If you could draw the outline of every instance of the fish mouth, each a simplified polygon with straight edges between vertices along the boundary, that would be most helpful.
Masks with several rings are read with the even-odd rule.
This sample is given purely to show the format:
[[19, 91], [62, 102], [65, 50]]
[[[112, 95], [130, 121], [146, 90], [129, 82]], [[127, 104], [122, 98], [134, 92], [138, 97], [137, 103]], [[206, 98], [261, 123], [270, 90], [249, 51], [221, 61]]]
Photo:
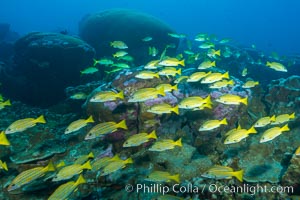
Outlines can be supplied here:
[[7, 189], [8, 192], [10, 192], [19, 188], [20, 187], [18, 187], [15, 185], [10, 185]]

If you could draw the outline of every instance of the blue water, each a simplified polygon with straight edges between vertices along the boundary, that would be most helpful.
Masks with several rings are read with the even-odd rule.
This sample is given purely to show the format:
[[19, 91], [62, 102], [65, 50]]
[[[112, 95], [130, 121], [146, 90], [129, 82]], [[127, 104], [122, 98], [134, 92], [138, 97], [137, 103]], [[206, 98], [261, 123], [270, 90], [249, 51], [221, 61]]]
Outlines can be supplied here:
[[240, 44], [247, 45], [255, 44], [258, 49], [268, 52], [275, 51], [283, 55], [299, 54], [300, 50], [300, 39], [299, 18], [298, 13], [300, 9], [300, 1], [294, 0], [285, 1], [283, 0], [254, 0], [250, 1], [234, 0], [220, 0], [216, 1], [206, 0], [186, 0], [182, 1], [160, 0], [96, 0], [45, 0], [41, 1], [35, 0], [29, 0], [23, 1], [17, 0], [3, 1], [0, 2], [0, 22], [5, 22], [10, 23], [12, 29], [22, 34], [32, 31], [56, 31], [67, 29], [68, 32], [76, 34], [78, 29], [78, 23], [84, 15], [112, 8], [129, 8], [138, 10], [155, 16], [166, 22], [178, 32], [187, 34], [192, 38], [199, 32], [214, 34], [221, 38], [226, 37], [232, 38]]

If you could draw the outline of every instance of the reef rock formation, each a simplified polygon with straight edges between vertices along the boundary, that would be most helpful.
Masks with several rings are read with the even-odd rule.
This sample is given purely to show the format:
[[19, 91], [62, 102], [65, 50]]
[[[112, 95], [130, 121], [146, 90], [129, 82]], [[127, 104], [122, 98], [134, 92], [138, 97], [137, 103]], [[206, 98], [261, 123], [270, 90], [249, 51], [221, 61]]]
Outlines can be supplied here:
[[267, 95], [265, 96], [265, 100], [268, 104], [270, 108], [271, 113], [275, 114], [288, 113], [292, 113], [294, 112], [299, 113], [300, 97], [300, 76], [290, 76], [290, 77], [286, 79], [281, 78], [283, 79], [273, 80], [269, 85], [269, 89]]
[[31, 33], [19, 39], [15, 44], [15, 54], [14, 61], [16, 64], [13, 68], [9, 76], [4, 77], [3, 86], [4, 93], [11, 97], [22, 101], [29, 104], [36, 105], [47, 106], [52, 105], [60, 101], [65, 97], [64, 90], [67, 86], [78, 85], [80, 82], [80, 70], [86, 67], [91, 63], [94, 56], [94, 49], [89, 45], [80, 39], [70, 36], [54, 33], [48, 33], [34, 32], [36, 33]]
[[300, 161], [300, 156], [293, 156], [293, 157], [290, 162], [290, 164], [287, 170], [283, 176], [282, 179], [283, 185], [289, 186], [293, 186], [295, 190], [300, 190], [300, 183], [299, 179], [300, 171], [299, 167]]
[[[127, 52], [134, 57], [136, 65], [144, 64], [152, 58], [147, 54], [149, 46], [153, 46], [157, 48], [160, 54], [167, 45], [172, 44], [178, 45], [178, 39], [168, 36], [168, 33], [174, 32], [169, 26], [152, 16], [130, 10], [122, 9], [114, 9], [90, 15], [82, 19], [79, 30], [80, 33], [80, 37], [94, 47], [96, 51], [97, 57], [110, 56], [118, 50], [110, 47], [110, 42], [117, 40], [125, 42], [128, 46]], [[144, 42], [142, 39], [146, 37], [152, 37], [152, 41]]]
[[8, 33], [10, 29], [10, 24], [4, 23], [0, 23], [0, 41], [4, 40], [4, 39]]

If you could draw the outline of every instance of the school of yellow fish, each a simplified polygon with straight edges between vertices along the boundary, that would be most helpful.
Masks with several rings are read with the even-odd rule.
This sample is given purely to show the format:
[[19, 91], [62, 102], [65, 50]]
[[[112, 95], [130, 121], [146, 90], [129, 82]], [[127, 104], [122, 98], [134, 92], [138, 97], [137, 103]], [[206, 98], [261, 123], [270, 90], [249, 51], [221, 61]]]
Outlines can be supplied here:
[[[222, 51], [214, 49], [215, 44], [207, 34], [198, 34], [195, 39], [196, 42], [201, 42], [199, 48], [206, 51], [206, 56], [196, 69], [205, 71], [198, 71], [188, 76], [181, 76], [182, 70], [186, 65], [185, 59], [181, 56], [175, 57], [166, 56], [167, 49], [174, 45], [168, 45], [161, 54], [160, 58], [150, 61], [144, 66], [144, 70], [136, 73], [135, 77], [137, 80], [158, 79], [164, 79], [163, 77], [174, 80], [174, 84], [164, 83], [152, 88], [142, 88], [135, 91], [132, 94], [125, 96], [123, 91], [102, 91], [95, 94], [88, 100], [93, 103], [102, 103], [110, 101], [125, 101], [135, 103], [140, 103], [166, 95], [166, 93], [178, 90], [178, 84], [185, 82], [198, 82], [201, 84], [207, 84], [210, 89], [219, 89], [225, 87], [233, 87], [235, 84], [228, 71], [223, 73], [211, 71], [210, 69], [216, 67], [217, 62], [216, 58], [222, 57]], [[75, 176], [79, 175], [76, 181], [69, 181], [59, 186], [48, 199], [67, 199], [77, 188], [81, 184], [87, 183], [82, 175], [85, 170], [100, 171], [99, 176], [105, 176], [124, 168], [129, 164], [135, 163], [132, 158], [122, 159], [116, 154], [114, 157], [104, 157], [100, 159], [91, 161], [94, 157], [92, 152], [87, 155], [83, 155], [70, 165], [66, 165], [63, 161], [55, 165], [50, 161], [48, 165], [44, 167], [37, 167], [22, 172], [13, 179], [7, 189], [9, 192], [20, 188], [44, 176], [48, 173], [56, 173], [52, 181], [70, 180]], [[259, 141], [262, 143], [270, 141], [290, 130], [287, 123], [296, 117], [295, 113], [286, 113], [276, 116], [268, 116], [260, 118], [248, 129], [243, 128], [239, 126], [225, 133], [224, 144], [227, 145], [241, 142], [251, 134], [257, 134], [257, 129], [268, 126], [272, 126], [263, 132]], [[206, 97], [196, 96], [191, 96], [183, 98], [177, 105], [172, 105], [165, 103], [153, 105], [146, 111], [157, 115], [168, 114], [180, 115], [180, 110], [189, 110], [193, 111], [197, 110], [210, 109], [217, 103], [228, 105], [244, 106], [248, 106], [248, 97], [243, 97], [227, 93], [220, 96], [212, 101], [210, 94]], [[148, 150], [158, 152], [181, 148], [184, 144], [180, 137], [176, 140], [166, 139], [160, 139], [156, 133], [156, 129], [149, 133], [139, 133], [129, 136], [123, 144], [123, 148], [127, 148], [139, 146], [145, 143], [151, 142], [152, 144]], [[119, 71], [123, 69], [130, 68], [127, 63], [116, 62], [116, 60], [132, 61], [134, 59], [125, 51], [130, 47], [123, 41], [115, 41], [110, 42], [111, 47], [118, 50], [109, 58], [94, 59], [94, 65], [85, 69], [80, 72], [82, 74], [92, 74], [98, 72], [97, 65], [112, 66], [116, 68], [105, 72], [110, 73]], [[19, 119], [15, 121], [0, 133], [0, 145], [11, 146], [7, 135], [24, 131], [37, 125], [46, 123], [44, 116], [42, 115], [36, 118], [31, 118]], [[128, 131], [126, 119], [116, 122], [105, 122], [96, 124], [86, 133], [85, 140], [90, 140], [110, 134], [118, 130]], [[242, 182], [244, 170], [233, 171], [232, 167], [216, 165], [211, 168], [202, 174], [202, 177], [218, 179], [228, 179], [235, 177]], [[180, 184], [180, 174], [173, 174], [163, 171], [152, 171], [144, 180], [155, 182], [168, 182], [173, 181]], [[221, 126], [228, 125], [227, 118], [206, 120], [203, 124], [199, 124], [199, 132], [208, 131], [215, 131]], [[95, 122], [92, 116], [83, 119], [79, 119], [69, 124], [65, 129], [65, 134], [71, 134]], [[287, 68], [280, 63], [267, 61], [266, 66], [277, 71], [287, 72]], [[260, 82], [248, 79], [241, 87], [248, 89], [257, 86]], [[4, 101], [4, 97], [0, 96], [0, 111], [7, 106], [11, 106], [10, 100]], [[149, 56], [154, 57], [158, 56], [158, 49], [149, 45]], [[198, 54], [189, 49], [183, 52], [196, 60], [200, 58]], [[72, 99], [85, 99], [89, 95], [82, 93], [78, 93], [71, 96]], [[184, 34], [169, 33], [169, 37], [182, 38], [186, 38]], [[0, 169], [8, 170], [7, 163], [0, 160]], [[154, 39], [150, 36], [145, 36], [140, 42], [148, 42]], [[229, 39], [217, 41], [222, 44], [229, 42]], [[300, 155], [300, 146], [295, 153], [296, 157]], [[243, 76], [247, 74], [247, 69], [245, 68], [242, 73]]]

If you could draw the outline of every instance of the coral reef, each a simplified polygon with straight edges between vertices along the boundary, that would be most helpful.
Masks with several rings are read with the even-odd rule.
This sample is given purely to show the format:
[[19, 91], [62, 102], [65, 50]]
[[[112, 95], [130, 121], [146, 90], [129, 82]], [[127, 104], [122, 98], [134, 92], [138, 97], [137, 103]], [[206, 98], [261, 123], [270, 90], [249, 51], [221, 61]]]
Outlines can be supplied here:
[[[153, 184], [153, 181], [163, 186], [171, 186], [178, 181], [178, 186], [199, 189], [198, 193], [188, 192], [177, 193], [174, 191], [167, 194], [186, 199], [288, 199], [289, 191], [269, 193], [256, 191], [232, 192], [212, 192], [207, 186], [212, 185], [220, 187], [246, 186], [253, 187], [257, 185], [268, 188], [286, 186], [293, 186], [295, 195], [299, 195], [300, 155], [294, 155], [296, 148], [300, 146], [299, 128], [300, 98], [300, 76], [288, 76], [289, 72], [282, 76], [277, 72], [268, 77], [272, 69], [266, 67], [257, 73], [267, 59], [256, 50], [242, 49], [211, 39], [214, 49], [201, 49], [194, 53], [189, 38], [184, 35], [176, 35], [170, 27], [153, 17], [130, 10], [114, 9], [86, 16], [81, 22], [79, 31], [82, 39], [62, 34], [34, 32], [26, 35], [15, 43], [14, 65], [9, 62], [11, 55], [0, 63], [1, 92], [0, 97], [0, 126], [2, 141], [6, 136], [11, 145], [0, 146], [1, 199], [45, 199], [66, 181], [56, 182], [51, 180], [59, 170], [62, 161], [67, 165], [76, 165], [71, 181], [77, 180], [80, 171], [87, 183], [80, 185], [77, 191], [71, 195], [70, 199], [161, 199], [159, 192], [135, 192], [137, 184]], [[262, 134], [274, 126], [285, 126], [268, 123], [265, 127], [252, 127], [260, 118], [292, 113], [287, 123], [290, 130], [286, 130], [271, 141], [260, 143]], [[212, 82], [224, 78], [235, 83], [221, 88], [214, 88], [209, 84], [186, 81], [187, 77], [197, 70], [196, 63], [209, 58], [219, 66], [205, 69], [205, 75], [208, 71]], [[144, 65], [152, 60], [159, 60], [159, 65], [175, 66], [166, 70], [177, 70], [178, 76], [160, 76], [163, 66], [150, 72], [154, 79], [136, 78], [137, 74], [144, 70]], [[115, 65], [100, 62], [121, 62], [121, 57], [112, 59], [112, 54], [119, 50], [111, 46], [111, 41], [124, 42], [129, 47], [125, 49], [135, 60], [122, 62], [129, 64], [114, 71]], [[29, 122], [41, 115], [45, 116], [45, 122], [26, 127], [23, 131], [12, 134], [1, 132], [19, 119], [31, 118]], [[20, 173], [36, 167], [41, 167], [43, 176], [33, 181], [29, 178], [16, 190], [11, 189], [12, 180]], [[240, 70], [249, 67], [249, 74], [261, 83], [250, 88], [242, 87], [247, 80]], [[154, 171], [163, 171], [174, 176], [160, 180], [148, 180]], [[94, 68], [99, 68], [100, 73], [80, 75], [81, 70], [92, 64], [94, 58]], [[164, 92], [156, 86], [160, 84], [170, 84], [173, 90]], [[159, 53], [154, 56], [148, 54], [148, 47], [156, 47]], [[161, 109], [155, 114], [148, 110], [164, 102]], [[228, 131], [234, 131], [232, 143], [227, 144]], [[220, 49], [222, 53], [213, 59], [209, 54]], [[176, 52], [180, 37], [183, 41], [179, 50], [186, 50]], [[261, 80], [268, 81], [276, 77], [282, 77], [267, 84]], [[129, 183], [132, 187], [132, 191], [123, 190]], [[13, 105], [2, 105], [9, 99]], [[176, 82], [180, 76], [186, 78], [181, 82]], [[75, 164], [79, 159], [84, 165]], [[73, 129], [67, 135], [66, 128]], [[98, 165], [99, 169], [93, 169], [92, 165]], [[95, 94], [100, 102], [90, 101], [96, 99]], [[51, 162], [56, 168], [54, 173]], [[225, 101], [220, 101], [220, 97], [224, 97]], [[276, 128], [276, 134], [282, 129]], [[105, 71], [110, 66], [112, 71]], [[3, 162], [7, 163], [8, 172]], [[203, 110], [201, 104], [207, 106]]]

